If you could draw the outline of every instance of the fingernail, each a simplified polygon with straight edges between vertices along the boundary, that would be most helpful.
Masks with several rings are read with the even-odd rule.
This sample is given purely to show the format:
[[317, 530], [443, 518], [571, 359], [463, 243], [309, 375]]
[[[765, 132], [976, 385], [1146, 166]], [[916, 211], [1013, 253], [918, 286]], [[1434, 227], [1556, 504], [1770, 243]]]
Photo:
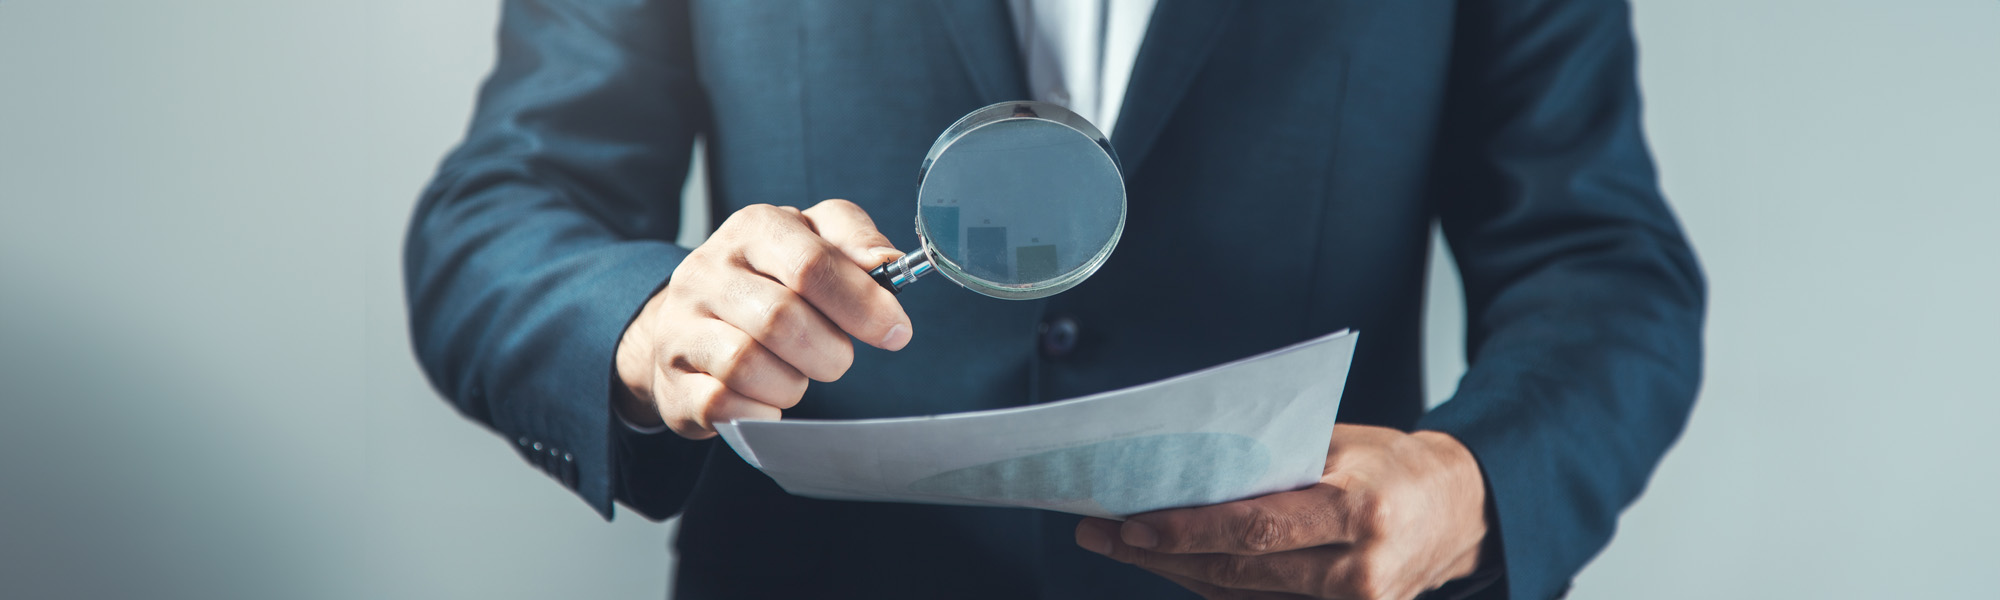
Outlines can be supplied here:
[[884, 262], [891, 261], [901, 258], [904, 253], [892, 247], [879, 246], [868, 249], [868, 253], [877, 257]]
[[891, 327], [882, 339], [880, 346], [886, 349], [893, 350], [899, 350], [907, 344], [911, 335], [909, 327], [900, 323]]
[[1076, 536], [1078, 545], [1093, 552], [1104, 555], [1111, 554], [1113, 547], [1111, 541], [1099, 527], [1085, 525], [1078, 528]]
[[1136, 521], [1126, 521], [1121, 529], [1121, 537], [1126, 544], [1143, 549], [1150, 549], [1158, 545], [1158, 537], [1156, 531], [1146, 524]]

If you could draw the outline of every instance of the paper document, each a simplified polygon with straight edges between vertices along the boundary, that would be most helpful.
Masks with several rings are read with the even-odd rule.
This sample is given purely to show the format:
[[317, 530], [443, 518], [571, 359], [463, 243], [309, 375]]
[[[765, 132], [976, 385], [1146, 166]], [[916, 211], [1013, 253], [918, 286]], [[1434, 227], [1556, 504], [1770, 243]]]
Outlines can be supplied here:
[[1357, 336], [1345, 330], [1261, 355], [1138, 386], [1048, 404], [936, 416], [858, 420], [734, 421], [716, 427], [733, 450], [792, 494], [822, 499], [1037, 508], [1112, 519], [1160, 509], [1214, 504], [1307, 487], [1319, 479]]

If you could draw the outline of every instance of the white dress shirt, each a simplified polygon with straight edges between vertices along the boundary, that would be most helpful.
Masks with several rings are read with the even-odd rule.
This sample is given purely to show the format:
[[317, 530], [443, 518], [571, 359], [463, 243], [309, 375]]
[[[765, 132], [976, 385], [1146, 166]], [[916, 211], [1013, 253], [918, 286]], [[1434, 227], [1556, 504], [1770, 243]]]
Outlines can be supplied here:
[[1095, 124], [1109, 137], [1114, 130], [1137, 55], [1158, 0], [1010, 0], [1015, 31], [1026, 69], [1026, 77], [1032, 99], [1062, 105]]

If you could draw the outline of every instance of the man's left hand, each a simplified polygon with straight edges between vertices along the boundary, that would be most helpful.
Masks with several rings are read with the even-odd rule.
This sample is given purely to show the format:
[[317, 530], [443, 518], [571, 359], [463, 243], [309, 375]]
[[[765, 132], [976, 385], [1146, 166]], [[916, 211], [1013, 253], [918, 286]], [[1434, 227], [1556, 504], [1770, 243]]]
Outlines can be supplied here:
[[1342, 424], [1335, 426], [1321, 481], [1306, 489], [1204, 507], [1167, 510], [1133, 516], [1123, 523], [1089, 517], [1079, 524], [1075, 537], [1079, 546], [1152, 571], [1208, 598], [1287, 598], [1408, 599], [1476, 571], [1487, 530], [1485, 487], [1479, 466], [1464, 445], [1446, 433], [1426, 431], [1409, 434], [1390, 428]]

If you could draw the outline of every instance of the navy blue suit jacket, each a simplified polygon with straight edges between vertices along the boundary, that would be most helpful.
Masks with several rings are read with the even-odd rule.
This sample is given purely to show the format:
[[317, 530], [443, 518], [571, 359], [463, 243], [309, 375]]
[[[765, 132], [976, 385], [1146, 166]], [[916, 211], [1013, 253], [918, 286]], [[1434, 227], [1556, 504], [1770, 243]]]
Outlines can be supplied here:
[[[897, 354], [862, 347], [844, 379], [814, 386], [788, 417], [855, 418], [969, 411], [1048, 401], [1159, 379], [1349, 327], [1365, 332], [1346, 390], [1341, 421], [1449, 432], [1471, 448], [1487, 476], [1504, 579], [1480, 595], [1552, 598], [1604, 544], [1687, 419], [1699, 380], [1705, 286], [1693, 254], [1661, 196], [1643, 137], [1628, 3], [1618, 0], [1161, 0], [1140, 53], [1114, 143], [1127, 171], [1130, 214], [1122, 243], [1103, 270], [1072, 291], [1041, 301], [996, 301], [934, 280], [900, 296], [917, 329], [913, 344]], [[1167, 581], [1076, 548], [1073, 517], [1041, 511], [819, 501], [789, 496], [720, 443], [628, 432], [610, 412], [613, 353], [625, 324], [689, 251], [673, 244], [691, 146], [706, 140], [713, 215], [759, 202], [804, 207], [829, 197], [859, 202], [900, 246], [913, 249], [914, 172], [935, 136], [960, 115], [991, 102], [1028, 98], [1004, 0], [511, 0], [504, 6], [497, 61], [464, 144], [448, 156], [415, 211], [406, 246], [406, 279], [416, 352], [442, 394], [608, 517], [615, 501], [654, 519], [680, 514], [680, 597], [831, 597], [1154, 598], [1186, 595]], [[1470, 369], [1449, 402], [1425, 412], [1420, 329], [1432, 225], [1441, 224], [1465, 282]], [[1057, 317], [1077, 323], [1076, 345], [1061, 354], [1040, 351], [1040, 328]]]

